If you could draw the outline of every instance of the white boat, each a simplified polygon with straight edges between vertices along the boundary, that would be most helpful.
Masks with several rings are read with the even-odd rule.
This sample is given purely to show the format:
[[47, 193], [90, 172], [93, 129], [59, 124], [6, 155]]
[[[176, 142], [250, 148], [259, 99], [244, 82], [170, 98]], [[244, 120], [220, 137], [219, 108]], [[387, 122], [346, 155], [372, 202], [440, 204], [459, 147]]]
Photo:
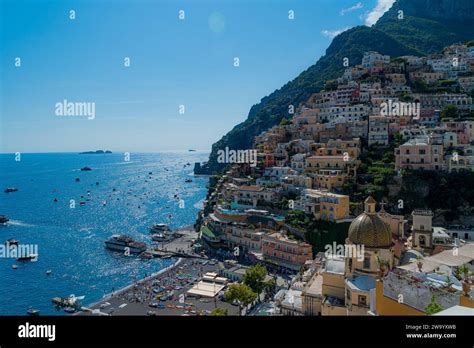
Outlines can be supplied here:
[[170, 232], [171, 230], [168, 225], [161, 223], [157, 224], [156, 224], [151, 227], [150, 230], [151, 233], [161, 233]]
[[146, 245], [147, 244], [135, 241], [133, 238], [125, 235], [113, 235], [111, 238], [105, 241], [105, 245], [107, 249], [123, 252], [128, 251], [134, 254], [140, 254], [146, 250]]
[[164, 233], [158, 232], [160, 233], [154, 233], [151, 238], [152, 238], [153, 241], [160, 242], [165, 241], [169, 239]]

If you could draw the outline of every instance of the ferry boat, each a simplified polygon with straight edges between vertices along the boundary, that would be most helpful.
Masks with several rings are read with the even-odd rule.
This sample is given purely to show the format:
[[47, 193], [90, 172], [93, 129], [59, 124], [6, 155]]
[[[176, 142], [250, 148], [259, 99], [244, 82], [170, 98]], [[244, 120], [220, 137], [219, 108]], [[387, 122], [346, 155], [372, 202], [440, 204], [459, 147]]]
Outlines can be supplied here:
[[171, 230], [168, 225], [161, 223], [157, 224], [156, 224], [151, 227], [150, 230], [151, 233], [162, 233], [171, 232]]
[[109, 239], [105, 243], [106, 248], [113, 250], [124, 252], [127, 250], [131, 253], [138, 254], [142, 253], [142, 252], [146, 251], [146, 245], [147, 244], [135, 241], [133, 238], [125, 235], [114, 235]]
[[0, 215], [0, 224], [4, 224], [8, 222], [9, 220], [9, 218], [8, 217], [4, 215]]

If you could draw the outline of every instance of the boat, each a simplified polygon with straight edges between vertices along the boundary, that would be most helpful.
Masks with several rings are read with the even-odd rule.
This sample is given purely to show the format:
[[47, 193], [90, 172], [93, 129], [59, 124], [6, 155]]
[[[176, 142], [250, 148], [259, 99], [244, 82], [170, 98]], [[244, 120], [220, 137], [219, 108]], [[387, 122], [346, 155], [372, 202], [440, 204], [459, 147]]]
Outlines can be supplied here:
[[53, 272], [51, 270], [47, 270], [46, 273], [46, 275], [49, 275]]
[[161, 242], [166, 241], [169, 239], [165, 233], [160, 232], [152, 235], [152, 240], [157, 242]]
[[13, 264], [12, 267], [12, 269], [16, 270], [18, 267], [16, 264]]
[[52, 300], [52, 302], [56, 307], [61, 308], [65, 308], [69, 307], [74, 309], [77, 310], [81, 308], [81, 301], [86, 297], [84, 296], [80, 296], [76, 297], [75, 295], [71, 294], [68, 298], [54, 297]]
[[151, 233], [160, 233], [171, 232], [171, 230], [168, 225], [161, 223], [157, 224], [156, 224], [151, 227], [150, 230]]
[[192, 181], [192, 179], [188, 179], [190, 178], [186, 179], [185, 180], [186, 183], [191, 183]]
[[36, 254], [29, 254], [31, 255], [20, 256], [18, 259], [17, 257], [17, 261], [37, 261], [38, 255]]
[[187, 151], [192, 152], [196, 152], [196, 150], [194, 149], [190, 149]]
[[149, 260], [147, 259], [151, 259], [155, 256], [149, 252], [145, 251], [140, 254], [139, 253], [139, 258], [142, 259]]
[[68, 306], [63, 309], [65, 311], [63, 312], [70, 313], [75, 313], [77, 311], [76, 308]]
[[5, 242], [6, 246], [9, 246], [14, 245], [18, 246], [19, 242], [19, 241], [14, 239], [10, 239]]
[[80, 178], [75, 178], [76, 183], [77, 182], [80, 182]]
[[80, 169], [82, 171], [90, 171], [93, 169], [91, 168], [86, 166]]
[[8, 187], [3, 191], [6, 193], [14, 192], [18, 191], [18, 189], [14, 187]]
[[128, 251], [135, 254], [139, 254], [146, 251], [146, 244], [144, 243], [138, 242], [129, 236], [123, 235], [113, 235], [111, 238], [105, 241], [105, 246], [109, 249], [123, 252]]
[[40, 310], [32, 308], [31, 308], [27, 310], [27, 314], [31, 316], [38, 316], [40, 314]]
[[8, 222], [9, 220], [9, 218], [8, 217], [4, 215], [0, 215], [0, 224], [4, 224]]

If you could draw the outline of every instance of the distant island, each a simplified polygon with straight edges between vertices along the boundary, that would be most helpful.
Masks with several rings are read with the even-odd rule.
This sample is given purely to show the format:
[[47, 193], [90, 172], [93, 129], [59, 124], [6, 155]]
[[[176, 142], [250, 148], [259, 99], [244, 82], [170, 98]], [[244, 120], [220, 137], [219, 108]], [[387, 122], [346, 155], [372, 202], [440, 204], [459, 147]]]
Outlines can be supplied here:
[[105, 150], [97, 150], [95, 151], [91, 151], [81, 152], [78, 154], [111, 154], [112, 152], [108, 150], [104, 151]]

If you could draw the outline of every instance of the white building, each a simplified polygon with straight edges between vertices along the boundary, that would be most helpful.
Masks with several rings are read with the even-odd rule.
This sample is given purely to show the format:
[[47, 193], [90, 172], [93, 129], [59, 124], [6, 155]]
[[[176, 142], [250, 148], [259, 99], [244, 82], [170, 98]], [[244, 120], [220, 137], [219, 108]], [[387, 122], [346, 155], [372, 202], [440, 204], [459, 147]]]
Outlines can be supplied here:
[[363, 57], [362, 60], [362, 66], [365, 68], [369, 68], [373, 66], [377, 63], [381, 63], [386, 64], [390, 63], [390, 57], [389, 55], [385, 55], [379, 54], [380, 53], [373, 51], [369, 51], [371, 52], [365, 52]]

